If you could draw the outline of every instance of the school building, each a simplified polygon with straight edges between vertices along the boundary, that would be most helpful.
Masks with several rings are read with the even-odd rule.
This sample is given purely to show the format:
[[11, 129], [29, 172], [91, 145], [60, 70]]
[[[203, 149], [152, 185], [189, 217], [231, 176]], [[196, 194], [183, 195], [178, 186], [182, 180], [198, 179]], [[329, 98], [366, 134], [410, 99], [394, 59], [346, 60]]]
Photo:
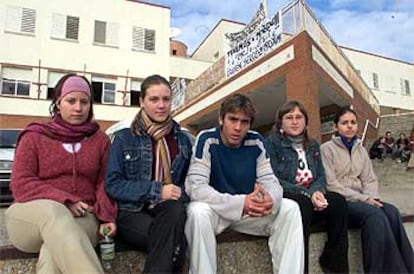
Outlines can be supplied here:
[[247, 24], [221, 19], [190, 57], [185, 44], [171, 38], [171, 8], [132, 0], [44, 1], [4, 0], [0, 5], [0, 46], [0, 128], [20, 128], [33, 121], [47, 120], [52, 88], [63, 74], [73, 72], [86, 76], [93, 84], [95, 117], [104, 129], [118, 121], [132, 118], [139, 109], [140, 82], [150, 74], [159, 74], [169, 79], [173, 86], [174, 96], [174, 117], [184, 126], [194, 132], [217, 124], [219, 105], [223, 98], [235, 92], [247, 94], [255, 103], [259, 113], [253, 128], [265, 133], [270, 130], [278, 107], [289, 99], [301, 100], [310, 113], [310, 134], [321, 141], [327, 139], [333, 131], [333, 113], [340, 107], [351, 105], [359, 113], [361, 134], [374, 137], [376, 130], [368, 126], [368, 121], [374, 123], [382, 113], [414, 111], [414, 96], [412, 90], [414, 83], [414, 65], [410, 63], [338, 46], [305, 3], [300, 0], [295, 0], [280, 9], [274, 14], [267, 14], [265, 6], [260, 5], [257, 11], [252, 11], [253, 20]]

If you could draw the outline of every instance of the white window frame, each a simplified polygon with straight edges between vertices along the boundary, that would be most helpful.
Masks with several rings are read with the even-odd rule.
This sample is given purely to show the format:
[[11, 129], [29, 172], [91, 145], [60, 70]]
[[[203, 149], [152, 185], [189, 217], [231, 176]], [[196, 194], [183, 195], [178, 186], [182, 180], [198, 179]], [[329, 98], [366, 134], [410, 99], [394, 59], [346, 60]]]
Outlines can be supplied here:
[[373, 84], [373, 88], [378, 89], [379, 89], [379, 77], [377, 73], [373, 72], [372, 75]]
[[[119, 33], [119, 23], [103, 21], [101, 20], [95, 20], [94, 27], [94, 35], [93, 40], [95, 45], [100, 45], [114, 47], [118, 47]], [[97, 25], [98, 21], [100, 23], [104, 23], [105, 28], [104, 31], [104, 41], [97, 41], [96, 30], [97, 32]]]
[[34, 35], [36, 28], [36, 10], [34, 9], [22, 7], [14, 6], [7, 6], [6, 11], [6, 19], [5, 30], [10, 32], [22, 34]]
[[[101, 102], [104, 104], [115, 104], [116, 86], [116, 84], [112, 82], [102, 82], [102, 95]], [[113, 101], [108, 101], [107, 102], [105, 94], [106, 95], [108, 94], [113, 96]], [[109, 89], [108, 86], [109, 85], [113, 85], [113, 89]]]
[[410, 81], [406, 79], [402, 79], [401, 77], [400, 81], [401, 93], [403, 95], [409, 96], [411, 95], [410, 86]]
[[152, 29], [148, 29], [136, 26], [133, 26], [132, 31], [132, 50], [139, 51], [151, 52], [155, 52], [156, 44], [156, 31]]
[[[0, 81], [0, 94], [3, 95], [14, 96], [18, 96], [29, 97], [30, 95], [30, 90], [31, 82], [29, 81], [13, 79], [3, 78]], [[14, 88], [13, 93], [4, 93], [4, 91], [3, 90], [5, 82], [6, 83], [14, 85]], [[26, 87], [26, 89], [22, 90], [24, 91], [23, 94], [21, 89], [22, 87]]]
[[[68, 15], [61, 14], [57, 13], [53, 13], [52, 16], [52, 21], [51, 36], [52, 38], [63, 39], [67, 40], [78, 41], [79, 37], [79, 17]], [[76, 38], [73, 37], [76, 36]]]

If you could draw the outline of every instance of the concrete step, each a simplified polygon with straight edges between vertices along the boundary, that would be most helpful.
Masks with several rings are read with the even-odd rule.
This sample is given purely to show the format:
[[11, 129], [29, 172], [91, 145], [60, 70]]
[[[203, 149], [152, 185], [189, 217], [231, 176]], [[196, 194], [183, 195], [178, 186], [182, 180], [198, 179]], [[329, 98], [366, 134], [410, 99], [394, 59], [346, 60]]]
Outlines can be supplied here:
[[[228, 239], [221, 241], [218, 245], [218, 273], [228, 274], [245, 273], [272, 273], [271, 259], [268, 250], [266, 238], [249, 236], [244, 237], [240, 237], [234, 241]], [[112, 270], [107, 272], [112, 274], [123, 273], [142, 273], [145, 260], [145, 254], [137, 251], [124, 251], [116, 253], [116, 258], [112, 264]], [[350, 273], [359, 273], [363, 272], [359, 230], [348, 230], [349, 242], [349, 249], [348, 253], [350, 266]], [[0, 260], [0, 273], [8, 274], [15, 273], [35, 273], [36, 258], [28, 259], [6, 260]], [[318, 259], [322, 251], [323, 246], [326, 239], [326, 233], [318, 232], [320, 233], [312, 233], [310, 239], [310, 273], [323, 273], [318, 263]], [[410, 243], [414, 243], [414, 222], [406, 222], [405, 227], [410, 239]]]
[[[228, 237], [218, 236], [218, 273], [271, 273], [271, 263], [267, 245], [267, 239], [250, 236], [236, 235], [238, 237]], [[382, 161], [374, 161], [373, 165], [380, 182], [380, 193], [383, 200], [388, 201], [396, 205], [400, 210], [404, 214], [414, 215], [414, 203], [411, 201], [414, 196], [414, 171], [405, 171], [405, 163], [397, 163], [389, 158]], [[4, 207], [0, 212], [0, 273], [35, 273], [36, 255], [28, 255], [8, 256], [2, 251], [1, 246], [8, 246], [11, 248], [4, 225]], [[117, 253], [117, 257], [113, 263], [113, 269], [108, 273], [142, 273], [143, 266], [145, 261], [145, 254], [135, 251], [125, 251]], [[349, 260], [351, 273], [362, 273], [360, 241], [360, 235], [359, 231], [349, 230]], [[310, 273], [322, 273], [318, 262], [326, 237], [326, 233], [312, 233], [310, 240]], [[414, 244], [414, 220], [409, 221], [404, 224], [411, 243]], [[18, 257], [20, 259], [9, 259]]]

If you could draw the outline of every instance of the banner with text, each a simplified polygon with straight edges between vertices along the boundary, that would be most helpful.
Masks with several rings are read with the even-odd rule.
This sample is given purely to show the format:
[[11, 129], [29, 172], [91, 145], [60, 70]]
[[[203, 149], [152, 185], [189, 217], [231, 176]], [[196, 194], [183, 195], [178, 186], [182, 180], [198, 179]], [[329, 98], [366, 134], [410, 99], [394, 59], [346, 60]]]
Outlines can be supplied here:
[[256, 19], [254, 30], [250, 24], [242, 31], [236, 34], [225, 34], [225, 52], [226, 76], [229, 77], [234, 75], [242, 70], [280, 45], [282, 41], [282, 29], [280, 12], [278, 12], [271, 18], [264, 18], [258, 23]]

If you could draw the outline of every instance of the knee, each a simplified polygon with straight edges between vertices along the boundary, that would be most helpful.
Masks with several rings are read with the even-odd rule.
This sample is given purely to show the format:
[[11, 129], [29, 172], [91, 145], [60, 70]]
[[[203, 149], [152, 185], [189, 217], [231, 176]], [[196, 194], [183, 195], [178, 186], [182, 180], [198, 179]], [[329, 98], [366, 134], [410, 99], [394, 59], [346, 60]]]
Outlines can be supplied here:
[[173, 218], [175, 218], [179, 219], [183, 218], [185, 219], [187, 215], [186, 209], [184, 203], [180, 201], [168, 201], [170, 202], [168, 205], [167, 214]]
[[298, 204], [295, 201], [283, 198], [281, 202], [280, 207], [278, 214], [280, 216], [286, 216], [291, 218], [292, 219], [298, 219], [301, 223], [302, 221], [302, 220], [300, 208]]
[[365, 227], [369, 227], [370, 230], [375, 231], [382, 232], [387, 224], [388, 223], [387, 218], [383, 211], [379, 208], [374, 208], [366, 218], [364, 222], [363, 227], [365, 224]]
[[207, 203], [199, 202], [190, 202], [187, 208], [187, 213], [188, 215], [187, 222], [193, 225], [206, 226], [211, 225], [213, 218], [213, 212], [209, 205]]
[[327, 192], [330, 194], [327, 194], [327, 199], [329, 204], [328, 209], [332, 209], [336, 211], [334, 212], [346, 212], [347, 210], [347, 203], [344, 197], [341, 195], [337, 193], [331, 192]]

